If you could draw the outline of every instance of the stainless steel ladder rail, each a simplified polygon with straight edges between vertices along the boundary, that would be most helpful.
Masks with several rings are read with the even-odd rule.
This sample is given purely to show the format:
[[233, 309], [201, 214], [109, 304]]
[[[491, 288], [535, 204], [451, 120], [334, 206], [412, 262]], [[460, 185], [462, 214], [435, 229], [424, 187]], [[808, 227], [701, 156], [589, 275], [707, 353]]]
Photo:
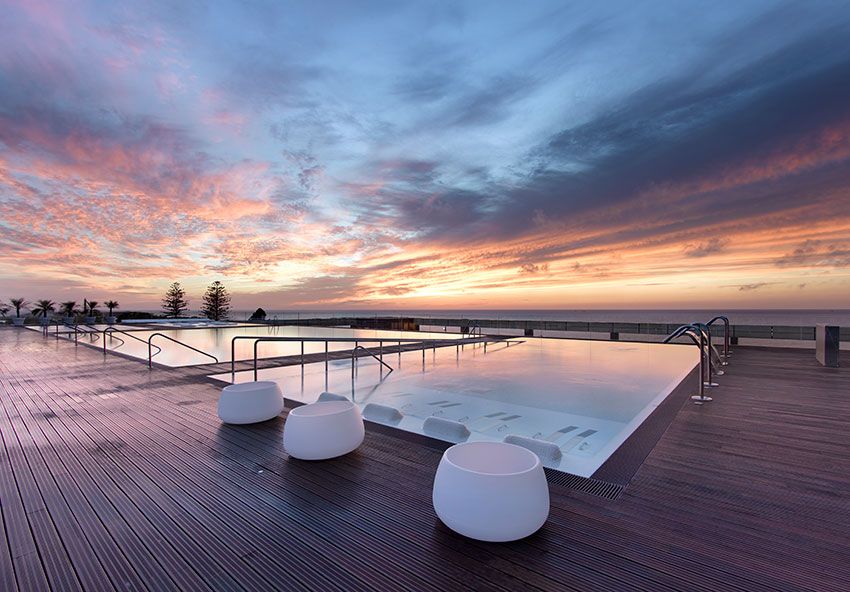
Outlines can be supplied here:
[[[78, 325], [76, 323], [72, 325], [64, 323], [63, 322], [63, 326], [69, 329], [73, 330], [74, 338], [75, 345], [78, 345], [78, 336], [81, 334], [85, 335], [92, 333], [89, 331], [82, 331], [78, 329]], [[58, 330], [58, 322], [57, 325], [57, 333], [56, 331], [57, 339], [60, 334]], [[71, 331], [66, 332], [70, 335]], [[67, 338], [70, 340], [70, 337]]]
[[380, 349], [379, 362], [383, 357], [383, 343], [399, 344], [399, 357], [401, 353], [401, 344], [405, 343], [422, 344], [423, 357], [426, 349], [430, 347], [436, 349], [437, 344], [460, 347], [466, 343], [475, 343], [486, 342], [486, 338], [439, 339], [405, 338], [360, 338], [338, 337], [286, 337], [243, 335], [238, 335], [231, 338], [231, 375], [235, 377], [235, 367], [236, 359], [235, 350], [237, 341], [244, 340], [254, 340], [254, 355], [253, 360], [256, 377], [256, 371], [258, 358], [256, 343], [261, 342], [300, 342], [302, 346], [301, 357], [301, 365], [304, 366], [304, 352], [303, 347], [304, 343], [325, 343], [325, 363], [327, 364], [329, 354], [328, 343], [353, 343], [356, 350], [361, 342], [370, 343], [378, 343]]
[[720, 386], [713, 381], [713, 374], [720, 376], [724, 374], [723, 370], [715, 365], [715, 359], [719, 367], [722, 358], [719, 353], [713, 345], [713, 342], [710, 328], [707, 324], [699, 322], [694, 322], [690, 324], [700, 331], [703, 335], [706, 341], [708, 364], [707, 368], [708, 372], [707, 385], [705, 386], [714, 387]]
[[[355, 342], [355, 347], [351, 350], [352, 366], [352, 377], [354, 376], [355, 368], [356, 350], [361, 349], [374, 358], [383, 366], [387, 367], [391, 373], [394, 369], [383, 361], [382, 356], [383, 344], [385, 341], [394, 343], [407, 342], [418, 342], [423, 340], [374, 339], [368, 339], [360, 338], [356, 339], [340, 338], [309, 338], [287, 337], [257, 337], [249, 336], [255, 339], [253, 346], [253, 377], [256, 382], [258, 378], [258, 344], [261, 342], [276, 342], [281, 341], [285, 342], [296, 341], [300, 341], [301, 345], [301, 366], [304, 367], [304, 342], [324, 342], [326, 346], [325, 351], [326, 362], [328, 355], [327, 343], [331, 342]], [[381, 357], [377, 356], [371, 351], [359, 344], [364, 341], [368, 343], [379, 343], [381, 350]], [[235, 336], [232, 341], [232, 355], [235, 341], [239, 336]], [[231, 360], [233, 376], [234, 360], [233, 356]]]
[[680, 326], [664, 339], [663, 343], [668, 344], [674, 339], [683, 336], [687, 336], [700, 349], [699, 364], [699, 389], [698, 394], [690, 397], [694, 402], [700, 404], [711, 401], [713, 398], [705, 396], [705, 363], [706, 353], [705, 349], [706, 343], [704, 334], [699, 328], [689, 324]]
[[152, 347], [158, 347], [156, 346], [152, 346], [152, 341], [154, 337], [161, 337], [178, 344], [191, 350], [213, 359], [217, 363], [219, 362], [217, 357], [187, 344], [162, 333], [157, 332], [150, 335], [147, 341], [148, 346], [149, 368], [152, 368]]
[[[99, 330], [93, 328], [88, 325], [75, 323], [74, 325], [64, 325], [67, 327], [74, 330], [75, 334], [75, 343], [77, 340], [78, 334], [87, 335], [91, 337], [95, 335], [99, 336]], [[89, 330], [80, 329], [81, 325], [83, 327], [88, 327]]]
[[82, 326], [88, 329], [88, 331], [83, 331], [84, 334], [88, 334], [92, 337], [100, 338], [100, 329], [91, 325], [84, 323], [79, 323], [74, 326]]
[[[49, 336], [49, 328], [51, 325], [55, 325], [54, 337], [58, 340], [62, 336], [71, 334], [71, 331], [61, 332], [59, 327], [65, 327], [69, 329], [74, 329], [74, 340], [77, 345], [77, 334], [78, 332], [74, 326], [69, 325], [54, 318], [51, 323], [48, 323], [47, 326], [43, 326], [44, 335], [45, 337]], [[70, 337], [67, 337], [69, 341], [70, 341]]]
[[[357, 345], [351, 351], [352, 355], [351, 358], [352, 364], [351, 362], [352, 381], [355, 376], [355, 361], [357, 356], [355, 352], [358, 350], [362, 350], [379, 362], [380, 365], [389, 369], [388, 375], [395, 370], [391, 366], [382, 360], [382, 357], [377, 356], [370, 350], [361, 345]], [[256, 365], [255, 367], [255, 381], [256, 379]]]
[[[103, 345], [104, 355], [107, 351], [106, 337], [108, 333], [112, 338], [114, 333], [120, 333], [146, 345], [147, 341], [134, 335], [127, 331], [115, 328], [113, 325], [103, 330]], [[152, 346], [158, 350], [151, 356], [152, 358], [162, 352], [162, 348], [156, 345]], [[119, 337], [114, 337], [120, 340], [123, 345], [124, 340]]]
[[727, 359], [731, 353], [730, 346], [730, 325], [728, 317], [721, 315], [716, 316], [706, 323], [707, 326], [711, 327], [718, 321], [722, 321], [724, 325], [723, 359], [722, 365], [727, 365], [728, 363]]

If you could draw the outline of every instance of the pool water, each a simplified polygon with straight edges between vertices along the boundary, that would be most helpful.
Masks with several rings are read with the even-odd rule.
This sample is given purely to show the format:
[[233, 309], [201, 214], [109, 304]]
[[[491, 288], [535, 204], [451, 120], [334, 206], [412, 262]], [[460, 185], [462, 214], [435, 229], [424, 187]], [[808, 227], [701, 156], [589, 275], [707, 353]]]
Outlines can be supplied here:
[[[517, 339], [507, 343], [489, 344], [485, 353], [483, 346], [447, 347], [419, 352], [386, 355], [383, 360], [395, 369], [389, 373], [372, 358], [357, 359], [353, 379], [350, 359], [260, 370], [258, 379], [278, 381], [287, 398], [307, 403], [315, 401], [323, 390], [350, 397], [363, 409], [370, 403], [393, 408], [402, 415], [390, 420], [374, 419], [403, 430], [449, 440], [453, 438], [428, 432], [425, 420], [434, 416], [464, 425], [469, 433], [467, 441], [500, 441], [511, 434], [553, 443], [562, 453], [559, 461], [548, 466], [589, 478], [624, 441], [698, 364], [698, 350], [690, 346], [533, 338]], [[235, 382], [253, 380], [253, 372], [239, 372], [233, 377]], [[212, 377], [229, 383], [232, 378], [229, 373]]]
[[[215, 356], [219, 362], [229, 362], [231, 358], [231, 340], [236, 336], [273, 337], [326, 337], [351, 339], [351, 342], [328, 343], [328, 351], [352, 350], [355, 339], [453, 339], [461, 336], [457, 334], [318, 327], [240, 325], [226, 328], [176, 328], [128, 331], [140, 341], [120, 333], [107, 335], [107, 348], [116, 352], [148, 360], [148, 338], [155, 333], [161, 333], [197, 349]], [[163, 349], [152, 358], [158, 364], [173, 367], [212, 363], [213, 359], [160, 337], [154, 337], [151, 343]], [[258, 349], [258, 358], [301, 354], [301, 342], [261, 342]], [[253, 360], [253, 340], [236, 341], [236, 360]], [[324, 342], [305, 342], [304, 354], [324, 352]], [[99, 346], [103, 343], [98, 338], [93, 343]], [[371, 348], [378, 344], [363, 344]]]

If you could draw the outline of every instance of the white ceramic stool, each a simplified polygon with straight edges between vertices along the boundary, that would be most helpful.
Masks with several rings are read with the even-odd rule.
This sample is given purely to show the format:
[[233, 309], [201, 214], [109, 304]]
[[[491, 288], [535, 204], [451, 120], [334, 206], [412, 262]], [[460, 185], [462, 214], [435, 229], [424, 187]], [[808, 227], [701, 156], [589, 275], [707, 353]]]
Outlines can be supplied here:
[[362, 443], [365, 433], [363, 422], [359, 408], [351, 401], [330, 400], [318, 402], [297, 407], [290, 411], [285, 422], [283, 439], [285, 451], [294, 458], [305, 460], [320, 460], [332, 458], [346, 454], [354, 450]]
[[540, 459], [532, 452], [522, 447], [502, 442], [469, 442], [455, 445], [446, 450], [437, 469], [433, 487], [433, 502], [436, 513], [446, 526], [463, 535], [474, 539], [493, 542], [513, 541], [531, 535], [545, 523], [549, 512], [549, 489]]
[[257, 381], [228, 385], [223, 389], [218, 402], [218, 415], [223, 422], [230, 424], [247, 424], [266, 421], [278, 416], [284, 410], [284, 400], [280, 389], [276, 383], [271, 381]]

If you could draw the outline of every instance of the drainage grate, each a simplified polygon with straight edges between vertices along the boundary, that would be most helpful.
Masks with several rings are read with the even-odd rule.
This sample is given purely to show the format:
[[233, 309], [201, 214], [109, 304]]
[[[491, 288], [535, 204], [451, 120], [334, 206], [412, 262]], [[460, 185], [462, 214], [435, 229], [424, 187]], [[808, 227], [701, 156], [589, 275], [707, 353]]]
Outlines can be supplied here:
[[564, 487], [568, 489], [601, 497], [611, 500], [616, 500], [624, 489], [624, 486], [617, 484], [586, 477], [583, 477], [562, 472], [554, 469], [544, 468], [547, 479], [550, 483]]

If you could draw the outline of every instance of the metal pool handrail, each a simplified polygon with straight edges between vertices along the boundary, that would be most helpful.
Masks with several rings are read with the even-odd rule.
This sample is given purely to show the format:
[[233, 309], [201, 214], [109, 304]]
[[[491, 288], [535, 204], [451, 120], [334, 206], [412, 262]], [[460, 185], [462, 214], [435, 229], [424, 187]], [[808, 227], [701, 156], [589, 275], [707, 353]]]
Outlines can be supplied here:
[[[373, 339], [366, 339], [360, 338], [352, 340], [348, 338], [294, 338], [280, 337], [265, 338], [259, 337], [254, 343], [253, 370], [254, 381], [258, 380], [258, 343], [262, 341], [301, 341], [302, 348], [301, 355], [301, 365], [304, 366], [304, 355], [303, 346], [305, 341], [325, 342], [325, 356], [326, 362], [328, 354], [327, 347], [328, 342], [355, 342], [355, 347], [351, 350], [352, 368], [352, 378], [354, 374], [356, 357], [355, 352], [359, 349], [364, 350], [392, 372], [393, 368], [382, 361], [384, 341], [398, 343], [400, 348], [402, 342], [409, 343], [422, 343], [423, 363], [427, 343], [435, 350], [438, 343], [460, 347], [461, 343], [480, 342], [479, 338], [454, 340], [436, 339], [414, 339], [406, 340], [377, 338]], [[361, 342], [378, 343], [381, 351], [380, 357], [376, 356], [371, 351], [359, 344]], [[232, 358], [232, 368], [234, 367]], [[401, 351], [399, 348], [399, 356]]]
[[91, 330], [89, 331], [84, 331], [84, 333], [86, 333], [92, 336], [92, 337], [96, 336], [96, 337], [100, 338], [100, 329], [91, 325], [85, 323], [81, 323], [76, 325], [76, 326], [80, 326], [81, 325]]
[[711, 326], [718, 321], [722, 321], [724, 325], [724, 345], [723, 352], [724, 364], [726, 363], [725, 359], [729, 356], [730, 352], [729, 348], [730, 344], [730, 325], [728, 317], [721, 315], [716, 316], [706, 323], [707, 326]]
[[[382, 358], [377, 356], [370, 350], [361, 345], [357, 345], [352, 351], [352, 361], [355, 357], [354, 352], [359, 349], [364, 351], [379, 362], [383, 366], [389, 369], [389, 372], [393, 372], [394, 370], [391, 366], [382, 360]], [[255, 377], [256, 375], [256, 365], [255, 367]], [[354, 367], [352, 362], [352, 368]], [[255, 359], [256, 362], [256, 356]]]
[[149, 368], [152, 368], [152, 347], [159, 347], [157, 346], [152, 346], [152, 339], [155, 337], [162, 337], [196, 352], [213, 359], [217, 364], [219, 361], [217, 357], [187, 344], [162, 333], [157, 332], [150, 335], [147, 341], [149, 357]]
[[[691, 397], [695, 402], [700, 403], [711, 401], [712, 397], [706, 397], [704, 392], [705, 388], [705, 359], [706, 353], [705, 349], [706, 345], [705, 336], [701, 329], [691, 324], [680, 326], [663, 340], [665, 344], [669, 343], [674, 339], [681, 336], [687, 335], [700, 350], [699, 365], [699, 390], [698, 394]], [[694, 334], [698, 334], [698, 339]]]
[[706, 324], [699, 322], [693, 322], [691, 325], [699, 330], [705, 336], [708, 360], [708, 371], [707, 386], [714, 387], [719, 385], [713, 381], [713, 374], [715, 373], [719, 376], [724, 374], [723, 370], [716, 367], [715, 360], [722, 363], [722, 357], [713, 345], [713, 341], [710, 327]]
[[[131, 338], [142, 343], [147, 343], [147, 341], [131, 334], [130, 332], [112, 327], [108, 327], [103, 330], [103, 345], [104, 353], [107, 353], [106, 341], [106, 337], [107, 333], [111, 334], [116, 332]], [[154, 344], [153, 347], [157, 348], [157, 352], [153, 353], [152, 357], [162, 352], [162, 348]], [[119, 337], [115, 337], [120, 340], [121, 340], [123, 345], [124, 340]]]
[[[78, 344], [78, 333], [86, 333], [82, 331], [79, 331], [75, 325], [69, 325], [65, 323], [61, 323], [57, 320], [55, 320], [56, 329], [54, 334], [57, 341], [61, 335], [68, 335], [67, 339], [70, 341], [70, 337], [71, 331], [64, 331], [60, 332], [60, 325], [69, 329], [73, 330], [75, 346]], [[49, 331], [45, 333], [46, 337], [49, 333]]]
[[[302, 347], [301, 352], [301, 364], [304, 365], [304, 351], [303, 347], [305, 342], [312, 342], [325, 343], [325, 357], [327, 362], [328, 351], [327, 347], [328, 343], [355, 343], [355, 350], [361, 342], [368, 343], [378, 343], [381, 350], [381, 360], [383, 353], [383, 342], [398, 344], [400, 349], [401, 343], [421, 343], [423, 354], [428, 344], [434, 349], [439, 344], [461, 346], [465, 344], [486, 342], [487, 338], [434, 339], [410, 338], [376, 338], [324, 337], [291, 337], [238, 335], [233, 337], [231, 341], [231, 375], [235, 375], [235, 366], [236, 360], [235, 351], [236, 341], [250, 339], [255, 340], [253, 361], [256, 377], [257, 358], [257, 342], [300, 342]], [[401, 355], [401, 349], [397, 352]]]

